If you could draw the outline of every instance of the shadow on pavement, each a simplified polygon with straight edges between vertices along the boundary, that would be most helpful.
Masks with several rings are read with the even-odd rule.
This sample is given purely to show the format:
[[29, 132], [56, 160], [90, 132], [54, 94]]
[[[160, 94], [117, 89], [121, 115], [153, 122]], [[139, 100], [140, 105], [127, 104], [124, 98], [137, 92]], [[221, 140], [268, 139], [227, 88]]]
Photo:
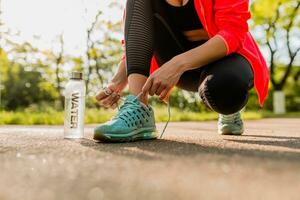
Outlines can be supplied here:
[[300, 139], [286, 139], [278, 141], [262, 140], [248, 140], [242, 139], [244, 140], [224, 139], [227, 141], [242, 143], [247, 144], [264, 145], [274, 146], [281, 147], [285, 147], [293, 149], [300, 149]]
[[[107, 152], [123, 156], [132, 157], [143, 160], [152, 160], [163, 159], [167, 156], [175, 156], [192, 157], [204, 155], [217, 155], [224, 156], [230, 158], [234, 156], [238, 156], [250, 158], [254, 158], [269, 159], [273, 160], [295, 162], [300, 163], [300, 152], [273, 151], [269, 151], [258, 149], [241, 149], [224, 147], [219, 147], [205, 146], [200, 144], [183, 142], [163, 139], [156, 140], [135, 142], [129, 143], [103, 143], [88, 139], [83, 139], [79, 141], [82, 146], [88, 147], [94, 150], [102, 152]], [[275, 145], [279, 143], [279, 145], [293, 148], [298, 149], [300, 144], [298, 143], [293, 146], [293, 142], [289, 142], [285, 145], [279, 142], [272, 142], [268, 145]], [[244, 141], [238, 140], [230, 140], [236, 142], [242, 142]], [[248, 140], [243, 143], [249, 142]]]
[[244, 137], [254, 137], [263, 138], [278, 139], [283, 139], [296, 140], [300, 141], [300, 137], [286, 136], [276, 136], [260, 135], [241, 135]]

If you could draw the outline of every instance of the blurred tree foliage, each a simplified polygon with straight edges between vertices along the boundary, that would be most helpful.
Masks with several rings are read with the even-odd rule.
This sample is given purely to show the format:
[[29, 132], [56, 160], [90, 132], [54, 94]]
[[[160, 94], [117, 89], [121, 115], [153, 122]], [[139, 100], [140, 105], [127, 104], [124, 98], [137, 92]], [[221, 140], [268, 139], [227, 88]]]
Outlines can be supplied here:
[[120, 22], [114, 24], [109, 21], [103, 20], [99, 20], [99, 16], [103, 13], [99, 11], [91, 25], [87, 30], [87, 39], [86, 54], [76, 57], [68, 55], [64, 52], [64, 41], [63, 34], [58, 35], [56, 42], [58, 47], [57, 49], [51, 49], [42, 51], [34, 47], [29, 42], [18, 43], [11, 39], [11, 35], [18, 36], [18, 33], [13, 33], [9, 30], [1, 31], [5, 25], [0, 23], [0, 38], [1, 42], [0, 51], [0, 99], [1, 101], [0, 108], [10, 110], [22, 109], [30, 105], [38, 105], [43, 106], [48, 105], [57, 109], [63, 109], [63, 94], [64, 86], [72, 70], [83, 71], [86, 76], [88, 93], [88, 99], [87, 104], [92, 107], [96, 105], [94, 97], [98, 89], [108, 82], [115, 70], [121, 55], [121, 44], [118, 35], [121, 31], [121, 27]]
[[[300, 0], [255, 0], [251, 7], [253, 24], [252, 27], [253, 32], [257, 32], [257, 40], [262, 48], [268, 49], [269, 57], [269, 62], [271, 86], [265, 108], [266, 107], [271, 110], [273, 101], [273, 91], [283, 91], [286, 96], [286, 106], [288, 111], [300, 111], [300, 102], [299, 98], [300, 94], [299, 87], [300, 85], [298, 80], [300, 75]], [[252, 104], [250, 103], [248, 107]]]
[[[15, 110], [24, 108], [30, 106], [44, 107], [49, 106], [59, 110], [63, 108], [63, 92], [65, 83], [68, 79], [69, 73], [73, 70], [79, 70], [84, 72], [88, 91], [87, 107], [97, 107], [94, 96], [102, 86], [109, 82], [111, 77], [115, 72], [122, 53], [121, 44], [119, 38], [121, 31], [121, 26], [120, 22], [114, 24], [109, 21], [101, 19], [102, 11], [97, 12], [94, 18], [86, 30], [86, 51], [83, 55], [75, 57], [67, 54], [64, 50], [64, 38], [63, 34], [58, 35], [56, 43], [59, 48], [46, 50], [42, 51], [34, 47], [29, 42], [17, 43], [12, 40], [10, 36], [18, 33], [11, 33], [1, 22], [1, 7], [0, 10], [0, 89], [1, 93], [0, 98], [1, 101], [0, 108], [8, 110]], [[279, 84], [283, 85], [287, 96], [287, 110], [300, 111], [300, 102], [299, 98], [300, 90], [300, 67], [296, 67], [296, 63], [299, 41], [299, 17], [298, 0], [255, 0], [251, 6], [252, 12], [252, 30], [259, 33], [256, 39], [261, 45], [269, 50], [273, 65], [273, 83], [270, 90], [274, 90], [274, 85]], [[201, 112], [205, 112], [209, 110], [202, 104], [198, 94], [180, 90], [175, 88], [170, 98], [171, 105], [183, 110], [187, 110]], [[247, 109], [252, 110], [258, 110], [257, 97], [253, 89], [250, 93]], [[264, 109], [272, 110], [272, 98], [270, 95], [265, 105]], [[150, 98], [150, 104], [163, 104], [156, 98]], [[115, 1], [111, 6], [120, 6]], [[291, 26], [291, 16], [294, 16], [294, 20]], [[277, 17], [279, 11], [281, 17]], [[286, 34], [289, 28], [290, 33]], [[125, 96], [128, 91], [124, 91]]]
[[[1, 95], [2, 100], [1, 105], [5, 108], [9, 110], [14, 110], [20, 107], [26, 107], [32, 104], [35, 104], [43, 102], [52, 102], [58, 98], [58, 94], [55, 90], [55, 87], [45, 78], [47, 77], [42, 75], [45, 74], [46, 66], [42, 65], [40, 60], [36, 63], [30, 63], [33, 65], [28, 65], [27, 59], [23, 57], [27, 61], [25, 61], [20, 58], [20, 60], [16, 59], [16, 61], [10, 61], [6, 52], [2, 50], [0, 55], [1, 73], [2, 96]], [[22, 52], [22, 56], [27, 54], [22, 51], [26, 48], [22, 47], [18, 53]], [[24, 44], [25, 47], [29, 44]]]
[[[269, 62], [270, 70], [270, 76], [272, 85], [275, 90], [283, 90], [290, 76], [294, 76], [295, 81], [297, 81], [297, 73], [300, 73], [300, 23], [300, 0], [255, 0], [251, 7], [252, 13], [252, 18], [254, 22], [253, 26], [258, 31], [262, 33], [258, 40], [262, 46], [265, 46], [269, 51], [270, 58]], [[298, 72], [293, 72], [292, 67], [298, 65]], [[285, 69], [280, 67], [285, 64]], [[281, 77], [277, 75], [281, 73]]]

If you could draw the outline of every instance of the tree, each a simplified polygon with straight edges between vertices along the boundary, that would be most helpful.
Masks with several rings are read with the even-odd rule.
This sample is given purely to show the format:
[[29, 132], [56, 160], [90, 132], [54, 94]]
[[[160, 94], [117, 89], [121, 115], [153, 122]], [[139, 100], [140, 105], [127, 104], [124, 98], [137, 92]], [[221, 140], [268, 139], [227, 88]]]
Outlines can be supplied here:
[[[95, 17], [87, 31], [87, 39], [86, 41], [87, 49], [83, 56], [72, 57], [64, 52], [64, 41], [63, 34], [59, 35], [58, 43], [55, 40], [55, 47], [48, 50], [42, 50], [37, 48], [30, 43], [26, 41], [19, 43], [16, 37], [22, 39], [20, 32], [13, 33], [5, 27], [2, 32], [1, 15], [0, 16], [0, 76], [1, 80], [0, 85], [0, 100], [2, 95], [5, 100], [5, 104], [0, 104], [9, 109], [17, 109], [33, 104], [39, 104], [39, 102], [44, 102], [47, 104], [53, 104], [60, 109], [63, 105], [62, 89], [67, 76], [66, 73], [68, 69], [84, 71], [87, 77], [87, 88], [93, 95], [98, 88], [95, 86], [103, 85], [117, 67], [122, 51], [119, 37], [121, 30], [120, 22], [116, 23], [112, 23], [106, 19], [101, 19], [102, 12], [98, 11]], [[115, 6], [121, 5], [117, 2], [114, 2]], [[39, 39], [37, 35], [34, 39]]]
[[62, 94], [62, 82], [60, 73], [62, 65], [64, 62], [64, 43], [63, 32], [59, 37], [60, 49], [58, 53], [54, 56], [55, 64], [55, 70], [56, 84], [56, 88], [59, 95], [59, 99], [60, 101], [61, 107], [64, 107], [64, 98]]
[[[270, 58], [269, 62], [271, 83], [275, 91], [274, 96], [274, 102], [277, 102], [276, 95], [284, 101], [284, 95], [282, 91], [287, 83], [287, 79], [291, 76], [292, 68], [295, 64], [300, 51], [300, 45], [298, 41], [300, 41], [300, 20], [299, 16], [300, 10], [300, 1], [296, 0], [257, 0], [252, 4], [253, 22], [254, 20], [255, 31], [264, 33], [259, 38], [260, 43], [268, 49]], [[278, 74], [278, 70], [283, 64], [286, 68], [281, 76]], [[280, 112], [284, 112], [286, 108], [273, 108]]]
[[64, 107], [63, 86], [65, 81], [68, 77], [67, 78], [66, 70], [64, 70], [64, 66], [69, 64], [73, 64], [72, 59], [70, 56], [65, 54], [64, 47], [64, 36], [62, 32], [61, 34], [57, 36], [57, 38], [54, 43], [55, 43], [55, 47], [50, 50], [44, 50], [40, 58], [44, 60], [40, 63], [40, 64], [48, 68], [48, 70], [43, 74], [47, 77], [47, 81], [49, 81], [55, 88], [57, 92], [58, 96], [59, 107], [63, 108]]
[[47, 102], [54, 101], [55, 98], [57, 98], [54, 93], [47, 88], [51, 87], [43, 77], [40, 72], [36, 71], [26, 71], [24, 67], [16, 63], [11, 63], [7, 71], [7, 80], [3, 83], [5, 88], [10, 88], [4, 94], [5, 103], [5, 107], [10, 110], [14, 110], [18, 108], [26, 107], [32, 104], [39, 104], [42, 102]]
[[116, 37], [121, 31], [121, 26], [120, 22], [116, 23], [113, 23], [105, 19], [103, 20], [100, 19], [102, 12], [98, 11], [90, 27], [86, 31], [87, 35], [86, 46], [86, 78], [86, 87], [87, 93], [91, 92], [90, 88], [94, 89], [96, 88], [91, 86], [99, 85], [103, 86], [106, 81], [113, 73], [116, 68], [118, 63], [121, 56], [122, 50], [120, 40]]
[[[87, 39], [86, 44], [87, 48], [86, 52], [87, 60], [88, 71], [86, 83], [86, 90], [89, 91], [89, 85], [91, 76], [93, 69], [93, 67], [91, 63], [91, 60], [95, 58], [92, 57], [95, 57], [95, 52], [93, 56], [93, 52], [95, 51], [95, 43], [91, 38], [93, 32], [96, 27], [97, 23], [98, 23], [99, 17], [102, 13], [102, 11], [98, 11], [94, 20], [91, 25], [87, 30]], [[103, 84], [103, 80], [102, 77], [98, 72], [97, 74], [99, 79]]]
[[28, 106], [31, 104], [39, 104], [43, 102], [52, 103], [59, 99], [61, 94], [57, 90], [55, 77], [56, 77], [55, 69], [57, 57], [52, 51], [45, 51], [43, 52], [32, 46], [28, 41], [20, 44], [12, 41], [7, 40], [6, 47], [8, 50], [7, 54], [3, 54], [2, 59], [4, 63], [5, 57], [10, 56], [10, 60], [7, 61], [6, 64], [1, 66], [1, 71], [3, 71], [4, 80], [3, 81], [4, 89], [3, 96], [5, 108], [11, 110]]
[[[2, 103], [2, 92], [3, 88], [2, 84], [3, 74], [2, 70], [0, 68], [0, 109], [1, 109], [3, 104]], [[0, 41], [3, 36], [2, 31], [3, 24], [2, 19], [2, 1], [0, 0]], [[2, 55], [4, 52], [2, 48], [2, 46], [0, 46], [0, 64], [3, 64], [1, 63], [2, 61]], [[1, 40], [0, 43], [1, 45]]]
[[0, 80], [0, 109], [3, 109], [4, 107], [4, 103], [3, 96], [5, 96], [5, 92], [6, 92], [5, 88], [3, 84], [7, 79], [6, 73], [7, 75], [7, 71], [9, 68], [9, 61], [6, 52], [2, 49], [0, 48]]

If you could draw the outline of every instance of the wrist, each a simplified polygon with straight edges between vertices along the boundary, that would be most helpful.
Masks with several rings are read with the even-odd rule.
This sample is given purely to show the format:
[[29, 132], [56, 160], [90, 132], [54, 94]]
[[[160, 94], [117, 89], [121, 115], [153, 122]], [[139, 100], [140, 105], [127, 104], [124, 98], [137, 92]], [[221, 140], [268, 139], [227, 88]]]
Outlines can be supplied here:
[[116, 85], [126, 85], [127, 83], [127, 79], [126, 75], [121, 75], [118, 73], [116, 74], [115, 74], [111, 80], [111, 84], [112, 83]]
[[188, 70], [188, 63], [184, 56], [182, 56], [181, 54], [176, 56], [171, 60], [173, 60], [176, 70], [177, 71], [182, 74], [186, 71]]
[[125, 79], [122, 77], [118, 76], [114, 76], [111, 80], [110, 82], [116, 85], [123, 85], [127, 83], [127, 79]]

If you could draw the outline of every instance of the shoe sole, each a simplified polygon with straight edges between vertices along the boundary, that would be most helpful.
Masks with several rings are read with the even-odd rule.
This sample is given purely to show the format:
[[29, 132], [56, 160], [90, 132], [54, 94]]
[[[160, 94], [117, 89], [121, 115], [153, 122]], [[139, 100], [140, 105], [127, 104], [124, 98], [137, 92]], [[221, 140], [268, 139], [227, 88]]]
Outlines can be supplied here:
[[232, 129], [228, 128], [229, 129], [223, 128], [223, 130], [218, 130], [218, 133], [221, 135], [237, 135], [238, 136], [243, 134], [244, 132], [244, 130], [233, 131]]
[[158, 135], [157, 131], [152, 129], [146, 128], [141, 128], [143, 129], [139, 129], [130, 133], [124, 134], [105, 134], [101, 132], [97, 131], [94, 132], [94, 136], [93, 139], [104, 142], [131, 142], [141, 140], [150, 140], [157, 139]]

